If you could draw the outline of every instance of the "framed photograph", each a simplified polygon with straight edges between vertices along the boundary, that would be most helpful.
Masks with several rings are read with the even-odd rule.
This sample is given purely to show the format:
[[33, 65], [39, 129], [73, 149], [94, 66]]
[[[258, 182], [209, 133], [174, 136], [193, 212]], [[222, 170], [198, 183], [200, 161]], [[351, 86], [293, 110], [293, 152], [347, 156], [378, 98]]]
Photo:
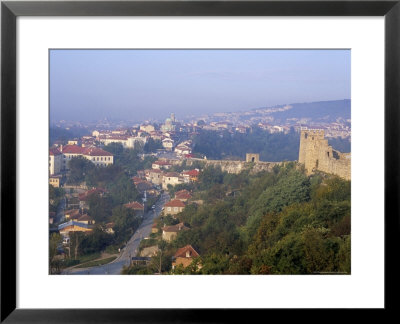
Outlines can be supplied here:
[[391, 256], [396, 255], [394, 238], [399, 234], [398, 174], [399, 156], [399, 110], [400, 4], [396, 1], [126, 1], [122, 2], [102, 1], [3, 1], [1, 5], [1, 159], [1, 320], [7, 322], [60, 322], [201, 321], [224, 322], [238, 313], [261, 312], [270, 309], [346, 309], [392, 309], [395, 305], [391, 296], [398, 281]]

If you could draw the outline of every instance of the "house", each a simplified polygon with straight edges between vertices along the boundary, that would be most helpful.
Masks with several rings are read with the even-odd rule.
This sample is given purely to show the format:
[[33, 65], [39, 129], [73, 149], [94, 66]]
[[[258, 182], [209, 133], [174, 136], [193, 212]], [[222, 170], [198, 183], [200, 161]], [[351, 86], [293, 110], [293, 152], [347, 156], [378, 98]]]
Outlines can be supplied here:
[[72, 209], [70, 210], [66, 210], [64, 213], [66, 219], [69, 220], [75, 220], [81, 217], [82, 216], [79, 209]]
[[189, 201], [187, 200], [192, 198], [192, 195], [186, 190], [182, 190], [175, 193], [175, 199], [179, 200], [183, 202], [185, 202]]
[[183, 155], [190, 154], [191, 152], [191, 151], [190, 147], [181, 144], [176, 147], [175, 146], [174, 152], [179, 155]]
[[113, 154], [110, 153], [102, 149], [94, 147], [85, 147], [84, 150], [85, 150], [83, 156], [97, 166], [107, 166], [113, 164]]
[[164, 205], [164, 214], [167, 215], [175, 215], [183, 211], [185, 207], [185, 205], [182, 201], [178, 199], [175, 199], [168, 202]]
[[164, 190], [168, 189], [168, 185], [170, 185], [174, 186], [178, 184], [184, 183], [183, 177], [178, 173], [176, 172], [168, 172], [163, 175], [162, 187]]
[[184, 178], [187, 179], [189, 180], [184, 182], [196, 182], [198, 181], [199, 173], [200, 173], [198, 169], [192, 169], [194, 170], [185, 171], [181, 173]]
[[95, 223], [94, 219], [87, 214], [83, 214], [82, 216], [77, 219], [77, 222], [88, 224], [90, 225], [95, 224]]
[[142, 125], [140, 126], [140, 130], [144, 131], [142, 132], [150, 133], [155, 131], [155, 129], [153, 125], [147, 124], [146, 125]]
[[173, 140], [169, 138], [166, 138], [162, 140], [162, 144], [164, 148], [168, 151], [172, 151], [174, 145], [174, 141]]
[[104, 231], [109, 234], [114, 234], [115, 232], [113, 228], [115, 225], [115, 223], [113, 222], [112, 222], [105, 224], [105, 226]]
[[150, 169], [152, 170], [147, 170], [145, 171], [146, 175], [146, 179], [155, 185], [160, 185], [162, 184], [163, 176], [163, 172], [159, 169]]
[[194, 258], [200, 257], [199, 256], [198, 252], [190, 245], [185, 246], [185, 247], [178, 249], [174, 256], [174, 260], [172, 263], [172, 269], [174, 269], [178, 266], [181, 265], [185, 268], [191, 264]]
[[151, 138], [155, 140], [162, 140], [163, 136], [162, 132], [156, 131], [152, 131], [154, 132], [149, 132]]
[[61, 152], [56, 148], [50, 148], [49, 153], [49, 169], [50, 175], [55, 175], [60, 173], [62, 169], [63, 165], [63, 156]]
[[152, 246], [144, 248], [143, 249], [140, 253], [140, 256], [143, 257], [150, 257], [154, 256], [158, 253], [159, 249], [157, 245], [153, 245], [155, 246]]
[[66, 144], [71, 145], [80, 145], [80, 140], [78, 139], [74, 139], [72, 140], [68, 140], [68, 143]]
[[152, 226], [151, 231], [151, 233], [158, 233], [158, 228], [156, 223], [155, 222]]
[[72, 232], [81, 232], [88, 233], [92, 232], [92, 228], [90, 228], [88, 224], [82, 223], [72, 220], [71, 221], [61, 224], [58, 227], [58, 229], [61, 235], [65, 236], [69, 236], [69, 233]]
[[134, 210], [137, 215], [143, 215], [144, 211], [144, 205], [143, 205], [138, 202], [134, 201], [135, 202], [131, 202], [123, 205], [125, 206], [123, 207]]
[[169, 226], [164, 226], [162, 229], [162, 239], [168, 242], [170, 242], [176, 238], [177, 234], [181, 231], [189, 230], [190, 229], [183, 224], [184, 223], [180, 223], [175, 225]]
[[54, 176], [50, 176], [49, 180], [49, 184], [56, 188], [59, 188], [61, 184], [61, 180], [62, 176], [60, 175], [52, 175]]
[[159, 161], [155, 161], [152, 165], [152, 169], [161, 169], [163, 168], [167, 170], [171, 168], [172, 164], [166, 161], [158, 160]]

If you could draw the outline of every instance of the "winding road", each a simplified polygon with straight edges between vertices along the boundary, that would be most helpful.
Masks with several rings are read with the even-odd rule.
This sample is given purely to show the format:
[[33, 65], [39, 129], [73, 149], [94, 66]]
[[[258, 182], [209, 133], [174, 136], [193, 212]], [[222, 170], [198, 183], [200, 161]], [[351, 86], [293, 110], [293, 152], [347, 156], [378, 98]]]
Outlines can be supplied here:
[[163, 193], [155, 205], [155, 209], [148, 212], [145, 215], [142, 223], [128, 242], [118, 258], [106, 265], [88, 268], [73, 268], [65, 271], [61, 274], [68, 275], [116, 275], [121, 273], [123, 266], [128, 266], [130, 262], [130, 258], [136, 256], [137, 251], [141, 240], [150, 235], [153, 222], [155, 218], [159, 216], [165, 203], [169, 200], [169, 196], [167, 193]]

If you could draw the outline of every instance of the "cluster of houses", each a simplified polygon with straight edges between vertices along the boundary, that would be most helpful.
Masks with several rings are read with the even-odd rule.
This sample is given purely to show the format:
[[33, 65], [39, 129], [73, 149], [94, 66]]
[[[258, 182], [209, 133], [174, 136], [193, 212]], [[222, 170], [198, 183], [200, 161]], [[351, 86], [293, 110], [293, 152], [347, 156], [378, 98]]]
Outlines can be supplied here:
[[[92, 233], [95, 223], [94, 219], [86, 213], [89, 199], [94, 195], [102, 196], [107, 192], [101, 188], [94, 188], [81, 193], [76, 197], [69, 197], [67, 205], [69, 209], [64, 211], [64, 217], [66, 222], [58, 225], [58, 231], [64, 238], [64, 242], [68, 242], [70, 232], [77, 232]], [[124, 204], [124, 207], [130, 209], [134, 210], [136, 215], [143, 216], [144, 212], [144, 206], [138, 202], [134, 201]], [[115, 224], [111, 222], [101, 226], [106, 233], [114, 234], [113, 228]], [[53, 212], [50, 216], [50, 224], [55, 216]], [[78, 204], [74, 201], [77, 200]]]
[[141, 145], [145, 145], [150, 137], [155, 140], [160, 140], [164, 149], [175, 153], [177, 157], [187, 157], [191, 156], [192, 150], [192, 140], [187, 140], [180, 142], [176, 130], [179, 130], [179, 123], [175, 121], [175, 116], [171, 113], [171, 118], [167, 118], [164, 124], [157, 131], [152, 124], [143, 124], [137, 129], [103, 130], [96, 130], [92, 132], [91, 136], [83, 136], [82, 138], [69, 140], [67, 145], [64, 145], [60, 142], [55, 143], [49, 150], [49, 171], [51, 179], [49, 183], [56, 187], [60, 186], [61, 173], [68, 170], [68, 161], [75, 157], [80, 156], [87, 159], [97, 166], [106, 166], [114, 163], [114, 156], [100, 147], [113, 143], [119, 143], [125, 148], [134, 148], [136, 143], [140, 143]]
[[157, 160], [152, 165], [152, 169], [143, 170], [138, 172], [138, 176], [145, 178], [148, 182], [156, 186], [162, 187], [164, 190], [168, 189], [168, 185], [174, 186], [180, 184], [193, 182], [197, 182], [199, 174], [199, 169], [195, 169], [187, 170], [180, 172], [172, 172], [168, 170], [172, 167], [172, 163], [165, 160]]

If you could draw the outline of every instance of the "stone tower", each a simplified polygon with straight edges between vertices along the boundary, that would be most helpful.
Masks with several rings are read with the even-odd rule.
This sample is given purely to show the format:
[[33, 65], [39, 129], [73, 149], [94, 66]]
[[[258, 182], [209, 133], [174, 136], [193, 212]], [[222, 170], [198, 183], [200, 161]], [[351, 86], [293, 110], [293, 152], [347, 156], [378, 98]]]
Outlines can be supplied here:
[[311, 174], [313, 171], [317, 170], [337, 175], [350, 181], [351, 173], [351, 157], [350, 153], [342, 153], [333, 149], [328, 143], [328, 141], [324, 136], [324, 130], [318, 129], [302, 129], [300, 134], [299, 163], [304, 164], [307, 174]]
[[251, 162], [258, 163], [259, 161], [259, 154], [246, 153], [246, 162]]

